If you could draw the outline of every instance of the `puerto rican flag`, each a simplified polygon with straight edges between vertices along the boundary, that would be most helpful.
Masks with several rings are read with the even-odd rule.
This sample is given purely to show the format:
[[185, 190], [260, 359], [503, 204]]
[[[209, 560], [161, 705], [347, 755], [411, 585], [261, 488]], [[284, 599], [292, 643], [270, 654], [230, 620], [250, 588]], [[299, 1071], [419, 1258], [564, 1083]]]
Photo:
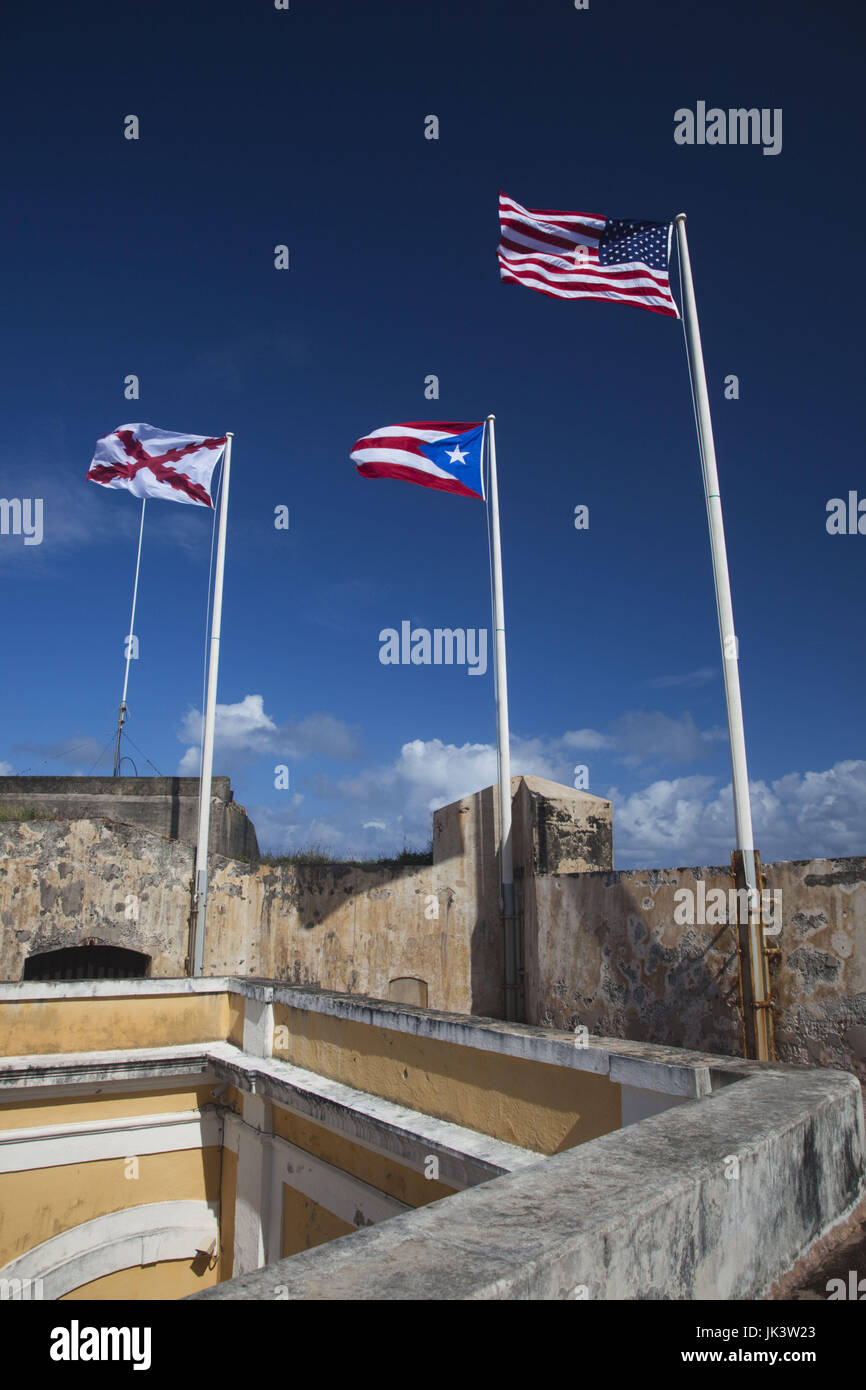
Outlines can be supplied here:
[[482, 457], [484, 422], [425, 422], [413, 421], [375, 430], [356, 442], [350, 454], [359, 474], [369, 478], [397, 478], [431, 488], [483, 500]]
[[142, 498], [159, 498], [212, 508], [211, 479], [214, 468], [226, 444], [226, 437], [206, 437], [184, 434], [143, 423], [122, 425], [98, 441], [95, 454], [86, 478], [105, 487], [125, 489]]

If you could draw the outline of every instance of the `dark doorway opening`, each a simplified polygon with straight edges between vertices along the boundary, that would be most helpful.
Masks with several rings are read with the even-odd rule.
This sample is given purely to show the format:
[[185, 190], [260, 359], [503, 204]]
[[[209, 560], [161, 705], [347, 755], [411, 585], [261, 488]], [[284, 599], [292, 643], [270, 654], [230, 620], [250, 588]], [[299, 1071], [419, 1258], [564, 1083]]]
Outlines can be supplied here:
[[144, 953], [110, 945], [82, 945], [33, 954], [25, 961], [23, 980], [118, 979], [146, 977], [151, 958]]

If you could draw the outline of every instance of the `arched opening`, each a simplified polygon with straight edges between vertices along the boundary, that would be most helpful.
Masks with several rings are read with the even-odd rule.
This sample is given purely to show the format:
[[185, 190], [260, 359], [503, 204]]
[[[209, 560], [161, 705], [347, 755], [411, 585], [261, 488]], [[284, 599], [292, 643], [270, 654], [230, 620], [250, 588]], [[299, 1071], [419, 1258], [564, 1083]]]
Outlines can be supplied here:
[[428, 1007], [428, 986], [426, 981], [417, 977], [400, 977], [389, 981], [389, 1000], [417, 1007]]
[[23, 980], [125, 979], [146, 977], [151, 958], [144, 953], [112, 945], [98, 944], [87, 944], [36, 953], [27, 958], [24, 965]]
[[64, 1231], [35, 1246], [0, 1269], [0, 1288], [20, 1283], [22, 1296], [42, 1299], [57, 1300], [96, 1280], [124, 1270], [134, 1271], [171, 1260], [191, 1264], [198, 1278], [202, 1274], [200, 1257], [215, 1249], [219, 1241], [218, 1211], [216, 1205], [202, 1200], [171, 1200], [141, 1205], [106, 1214]]

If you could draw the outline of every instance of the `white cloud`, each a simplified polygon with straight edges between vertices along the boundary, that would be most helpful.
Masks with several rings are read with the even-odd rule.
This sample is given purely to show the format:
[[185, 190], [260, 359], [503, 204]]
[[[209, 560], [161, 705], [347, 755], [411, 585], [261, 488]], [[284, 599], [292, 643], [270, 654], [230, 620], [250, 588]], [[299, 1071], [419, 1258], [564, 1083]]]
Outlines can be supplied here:
[[[215, 749], [225, 766], [237, 767], [240, 762], [267, 755], [286, 760], [296, 760], [313, 754], [346, 759], [357, 756], [358, 744], [355, 732], [345, 723], [324, 712], [314, 712], [297, 721], [291, 720], [280, 726], [264, 711], [263, 697], [259, 694], [249, 694], [236, 703], [216, 706], [215, 733]], [[200, 765], [201, 711], [191, 708], [183, 719], [178, 735], [181, 741], [190, 743], [179, 764], [180, 775], [198, 775]]]
[[[416, 739], [405, 743], [393, 763], [372, 769], [357, 777], [343, 779], [335, 784], [322, 784], [322, 792], [342, 798], [361, 808], [368, 818], [363, 828], [383, 829], [394, 823], [394, 812], [400, 812], [398, 832], [408, 842], [424, 843], [430, 838], [432, 811], [496, 782], [498, 777], [496, 749], [492, 744], [468, 743], [461, 745], [448, 744], [439, 739]], [[553, 752], [546, 740], [513, 738], [511, 743], [512, 771], [560, 780], [571, 772], [571, 761]]]
[[658, 711], [628, 711], [611, 725], [612, 733], [611, 742], [618, 758], [627, 766], [635, 767], [645, 763], [665, 763], [690, 762], [707, 755], [710, 750], [709, 745], [717, 740], [719, 730], [700, 731], [691, 715], [685, 712], [675, 718]]
[[427, 820], [432, 810], [496, 780], [496, 756], [494, 747], [486, 744], [447, 745], [438, 739], [426, 741], [417, 739], [404, 744], [395, 762], [367, 771], [361, 776], [343, 779], [336, 784], [337, 794], [363, 804], [371, 809], [400, 807], [408, 821]]
[[[383, 831], [397, 850], [406, 844], [423, 845], [430, 840], [432, 811], [496, 781], [497, 764], [495, 747], [488, 744], [449, 745], [438, 739], [415, 739], [404, 744], [394, 762], [367, 770], [360, 776], [331, 781], [320, 777], [318, 794], [328, 799], [331, 819], [343, 820], [346, 828], [340, 831], [339, 845], [358, 854], [383, 850]], [[319, 843], [338, 844], [335, 833], [329, 837], [318, 822], [286, 825], [285, 818], [270, 812], [260, 834], [261, 845], [273, 844], [276, 833], [281, 848]], [[530, 768], [546, 776], [551, 774], [546, 765]]]
[[[249, 746], [262, 736], [274, 733], [277, 726], [264, 712], [262, 695], [248, 695], [235, 705], [221, 705], [217, 702], [216, 711], [215, 736], [222, 744], [230, 746]], [[199, 740], [201, 732], [201, 711], [190, 709], [184, 719], [179, 736], [186, 742]]]
[[[792, 773], [770, 783], [754, 782], [750, 786], [755, 842], [764, 860], [862, 855], [866, 850], [866, 761], [848, 760], [822, 772]], [[614, 834], [618, 862], [644, 867], [727, 863], [734, 844], [732, 793], [730, 784], [714, 791], [715, 779], [697, 776], [658, 782], [623, 798], [615, 788], [607, 793], [614, 804]]]
[[[496, 747], [490, 743], [448, 744], [439, 739], [414, 739], [404, 744], [393, 762], [369, 769], [358, 775], [336, 780], [319, 776], [315, 794], [326, 801], [332, 815], [342, 802], [346, 809], [346, 825], [358, 826], [358, 810], [361, 814], [361, 832], [347, 828], [348, 838], [359, 850], [381, 845], [381, 832], [388, 828], [401, 843], [426, 843], [429, 839], [433, 811], [498, 781]], [[614, 736], [592, 729], [575, 730], [554, 739], [511, 737], [512, 772], [539, 776], [571, 787], [576, 753], [602, 750], [635, 767], [648, 759], [676, 761], [706, 754], [714, 732], [701, 733], [687, 714], [675, 720], [660, 714], [626, 716], [616, 724]], [[682, 786], [697, 782], [707, 791], [713, 784], [713, 778], [683, 779]], [[637, 806], [629, 814], [638, 817]]]
[[[489, 743], [450, 744], [438, 739], [405, 742], [393, 762], [336, 782], [322, 779], [316, 795], [328, 801], [328, 822], [314, 821], [304, 825], [269, 812], [269, 823], [283, 839], [297, 845], [324, 843], [358, 853], [382, 850], [384, 831], [390, 847], [428, 842], [433, 810], [495, 783], [497, 775], [496, 749]], [[614, 838], [618, 867], [672, 867], [690, 864], [727, 864], [734, 844], [731, 784], [722, 786], [716, 776], [694, 775], [656, 780], [629, 795], [594, 784], [592, 790], [613, 800]], [[856, 855], [866, 853], [866, 761], [849, 760], [822, 772], [791, 773], [771, 782], [752, 782], [751, 794], [756, 843], [765, 860]], [[567, 734], [558, 739], [512, 739], [512, 767], [515, 773], [535, 774], [570, 787], [575, 741]], [[641, 738], [651, 735], [651, 747], [666, 743], [666, 756], [673, 760], [702, 752], [720, 731], [699, 732], [689, 716], [677, 720], [662, 718], [625, 725], [639, 751]], [[626, 754], [624, 761], [640, 762], [636, 754]], [[630, 746], [620, 731], [621, 747]]]
[[611, 747], [612, 743], [610, 737], [598, 731], [586, 728], [579, 730], [566, 732], [562, 737], [561, 741], [564, 746], [571, 749], [593, 751]]
[[688, 673], [665, 675], [651, 679], [646, 682], [647, 686], [658, 689], [663, 688], [685, 687], [692, 688], [704, 685], [716, 678], [721, 679], [721, 669], [714, 667], [702, 667]]
[[[692, 775], [673, 779], [659, 779], [625, 797], [615, 788], [603, 793], [613, 801], [615, 851], [619, 866], [662, 867], [690, 864], [727, 864], [735, 842], [731, 786], [709, 775]], [[750, 789], [756, 843], [765, 860], [866, 854], [866, 761], [843, 761], [823, 772], [792, 773], [772, 782], [753, 782]], [[484, 744], [452, 745], [437, 739], [405, 743], [396, 761], [365, 776], [337, 783], [337, 791], [371, 816], [363, 828], [379, 830], [394, 824], [394, 812], [400, 812], [395, 829], [408, 842], [424, 843], [429, 837], [432, 811], [497, 781], [495, 748]], [[571, 786], [570, 763], [564, 768], [555, 741], [516, 739], [511, 746], [513, 771], [538, 775]], [[686, 725], [684, 739], [692, 736]]]
[[727, 737], [725, 730], [715, 727], [700, 731], [691, 715], [685, 712], [676, 717], [666, 715], [660, 711], [628, 711], [610, 725], [607, 733], [591, 728], [567, 731], [558, 738], [547, 740], [515, 740], [511, 746], [530, 750], [547, 759], [549, 765], [558, 767], [560, 777], [565, 773], [566, 753], [605, 752], [628, 767], [637, 767], [643, 764], [660, 764], [692, 761], [706, 756], [710, 751], [710, 745]]
[[[692, 776], [671, 780], [660, 780], [624, 798], [615, 787], [609, 790], [606, 796], [613, 802], [615, 843], [618, 858], [625, 857], [629, 862], [645, 866], [672, 864], [672, 854], [678, 863], [693, 862], [684, 846], [697, 843], [706, 832], [706, 825], [699, 829], [707, 811], [708, 800], [716, 779], [706, 776]], [[726, 823], [727, 840], [732, 836], [732, 811]]]
[[12, 775], [13, 771], [12, 766], [5, 762], [0, 762], [0, 775], [5, 776]]
[[260, 850], [265, 853], [283, 854], [293, 849], [304, 848], [318, 848], [324, 851], [338, 854], [345, 853], [349, 858], [351, 846], [346, 846], [346, 835], [343, 829], [330, 820], [314, 817], [304, 822], [297, 820], [294, 814], [298, 806], [293, 803], [287, 811], [276, 809], [271, 805], [251, 806], [247, 808], [254, 825]]

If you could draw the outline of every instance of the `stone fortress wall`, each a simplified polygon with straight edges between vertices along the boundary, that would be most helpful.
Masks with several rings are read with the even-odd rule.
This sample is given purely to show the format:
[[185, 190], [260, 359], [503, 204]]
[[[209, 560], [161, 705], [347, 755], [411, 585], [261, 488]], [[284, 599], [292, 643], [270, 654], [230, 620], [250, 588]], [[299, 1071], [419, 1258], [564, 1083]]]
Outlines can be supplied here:
[[[728, 892], [732, 882], [727, 865], [614, 871], [611, 803], [533, 776], [512, 778], [516, 886], [523, 931], [523, 1016], [527, 1023], [742, 1056], [742, 1017], [735, 929], [725, 921], [682, 925], [674, 918], [677, 890]], [[212, 859], [204, 974], [260, 977], [464, 1014], [503, 1017], [496, 788], [490, 787], [434, 812], [433, 864], [402, 868], [252, 863], [218, 852]], [[87, 779], [138, 785], [137, 804], [124, 788], [54, 803], [67, 818], [0, 823], [0, 980], [21, 981], [26, 959], [33, 954], [94, 941], [146, 953], [151, 978], [185, 975], [194, 851], [181, 812], [193, 798], [141, 791], [147, 779]], [[781, 1061], [845, 1068], [866, 1081], [866, 858], [768, 863], [763, 866], [767, 890], [781, 892], [781, 927], [771, 968], [777, 1055]], [[220, 805], [234, 807], [227, 779], [214, 779]], [[56, 779], [0, 779], [0, 805], [8, 796], [8, 784]], [[254, 828], [244, 815], [243, 845], [255, 845]], [[143, 807], [155, 823], [134, 823], [133, 811]], [[125, 813], [119, 819], [100, 818], [111, 806]]]

